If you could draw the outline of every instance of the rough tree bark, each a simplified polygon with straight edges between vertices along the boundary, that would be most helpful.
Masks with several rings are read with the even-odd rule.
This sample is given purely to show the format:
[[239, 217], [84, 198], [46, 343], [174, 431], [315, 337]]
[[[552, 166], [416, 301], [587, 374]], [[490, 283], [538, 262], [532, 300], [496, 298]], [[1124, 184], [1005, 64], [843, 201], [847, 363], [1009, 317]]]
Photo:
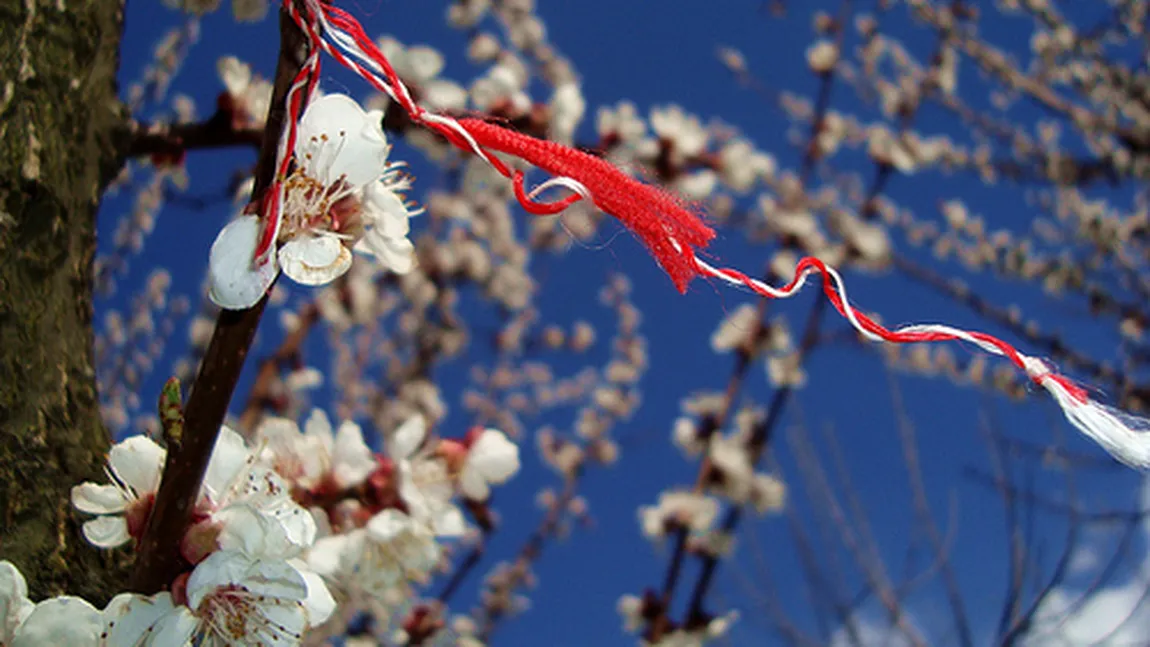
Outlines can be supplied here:
[[92, 264], [95, 247], [95, 218], [102, 190], [120, 167], [119, 139], [124, 117], [117, 96], [116, 79], [124, 0], [0, 0], [0, 333], [0, 558], [14, 562], [26, 575], [34, 599], [66, 591], [102, 605], [109, 593], [123, 586], [123, 555], [102, 555], [84, 543], [69, 503], [70, 486], [84, 479], [99, 479], [109, 440], [99, 416], [92, 352]]

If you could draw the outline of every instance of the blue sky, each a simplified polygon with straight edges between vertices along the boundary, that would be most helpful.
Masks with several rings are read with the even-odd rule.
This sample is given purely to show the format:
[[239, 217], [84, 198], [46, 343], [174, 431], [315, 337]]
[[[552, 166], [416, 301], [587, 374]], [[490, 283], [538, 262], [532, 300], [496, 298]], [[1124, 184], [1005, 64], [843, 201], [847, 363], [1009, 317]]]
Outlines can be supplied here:
[[[669, 442], [671, 425], [684, 395], [724, 388], [734, 360], [710, 351], [709, 336], [726, 312], [751, 299], [747, 294], [698, 281], [681, 297], [636, 240], [609, 225], [597, 243], [548, 260], [539, 306], [546, 320], [571, 323], [583, 317], [598, 324], [605, 341], [610, 319], [594, 298], [603, 276], [618, 271], [632, 278], [652, 358], [640, 414], [617, 429], [624, 455], [618, 467], [590, 472], [581, 485], [596, 523], [563, 542], [549, 544], [536, 568], [541, 586], [528, 592], [532, 606], [523, 616], [504, 623], [494, 644], [630, 645], [614, 607], [619, 596], [660, 585], [669, 554], [653, 550], [639, 534], [636, 507], [653, 502], [662, 488], [692, 483], [697, 466], [682, 459]], [[771, 18], [758, 2], [586, 2], [539, 2], [551, 40], [578, 69], [590, 112], [625, 98], [646, 109], [674, 102], [694, 114], [736, 126], [786, 168], [796, 168], [801, 155], [787, 140], [788, 123], [779, 110], [733, 80], [714, 55], [721, 44], [742, 50], [752, 70], [771, 87], [812, 97], [817, 84], [805, 64], [813, 7], [836, 11], [838, 3], [812, 2], [783, 19]], [[1052, 404], [1041, 397], [1019, 407], [1000, 397], [935, 379], [895, 376], [918, 435], [927, 489], [939, 523], [946, 525], [948, 506], [954, 504], [954, 560], [978, 636], [992, 627], [1001, 603], [1006, 555], [997, 495], [964, 476], [965, 466], [987, 467], [981, 422], [988, 419], [1013, 436], [1044, 443], [1057, 433], [1076, 451], [1100, 453], [1061, 420]], [[897, 573], [912, 521], [886, 368], [873, 348], [839, 343], [817, 350], [806, 365], [809, 382], [790, 406], [782, 429], [804, 423], [817, 446], [825, 429], [834, 431], [882, 554]], [[210, 243], [232, 211], [228, 201], [214, 201], [205, 210], [169, 205], [114, 297], [97, 302], [97, 321], [108, 308], [121, 308], [153, 266], [165, 266], [173, 275], [174, 291], [197, 301]], [[277, 38], [274, 20], [239, 26], [223, 11], [203, 18], [202, 31], [172, 89], [192, 97], [206, 117], [221, 89], [214, 63], [222, 55], [237, 55], [267, 77], [274, 68]], [[390, 34], [406, 44], [429, 43], [447, 56], [445, 77], [466, 84], [483, 72], [465, 59], [466, 36], [444, 24], [445, 3], [410, 0], [360, 0], [344, 4], [372, 35]], [[925, 218], [940, 200], [960, 196], [993, 226], [1026, 232], [1033, 214], [1021, 190], [932, 173], [928, 178], [894, 177], [887, 193]], [[855, 303], [882, 314], [885, 323], [940, 322], [973, 327], [1017, 341], [958, 306], [891, 273], [850, 273], [847, 277]], [[1105, 359], [1120, 357], [1115, 331], [1092, 323], [1081, 300], [1049, 301], [1031, 287], [973, 276], [970, 283], [995, 302], [1020, 304], [1049, 331], [1062, 331], [1076, 347]], [[508, 555], [524, 541], [540, 517], [532, 502], [536, 490], [556, 478], [540, 466], [528, 440], [524, 472], [497, 497], [504, 524], [492, 541], [492, 555]], [[139, 77], [160, 34], [182, 18], [154, 0], [129, 2], [120, 75], [126, 85]], [[754, 539], [744, 534], [736, 565], [754, 581], [754, 550], [770, 561], [778, 585], [785, 589], [801, 585], [792, 542], [781, 517], [754, 522]], [[255, 160], [251, 150], [192, 153], [186, 162], [194, 197], [223, 196], [232, 171]], [[712, 607], [743, 610], [733, 644], [760, 645], [758, 612], [726, 565]], [[722, 231], [710, 251], [725, 263], [755, 274], [769, 255], [769, 248], [750, 246], [738, 232]], [[1130, 504], [1138, 490], [1136, 474], [1083, 484], [1086, 500], [1100, 506]], [[929, 53], [934, 37], [912, 26], [899, 9], [883, 25], [923, 58]], [[985, 31], [1007, 48], [1024, 46], [1030, 30], [1024, 19], [986, 20]], [[326, 58], [322, 82], [328, 89], [366, 98], [370, 89]], [[463, 431], [468, 423], [458, 400], [459, 372], [447, 366], [442, 374], [451, 414], [442, 429]], [[817, 293], [814, 289], [791, 301], [773, 304], [770, 311], [785, 313], [796, 332]], [[105, 251], [128, 196], [108, 199], [100, 220], [101, 250]], [[874, 120], [879, 114], [842, 86], [835, 89], [834, 108]], [[762, 365], [752, 370], [742, 397], [765, 405], [771, 396]], [[956, 124], [928, 108], [917, 121], [925, 130], [963, 137]], [[279, 333], [275, 317], [266, 317], [252, 358], [274, 349]], [[941, 599], [933, 588], [910, 606], [927, 621], [940, 611]], [[796, 475], [793, 450], [781, 434], [772, 454], [787, 475]], [[963, 273], [955, 263], [937, 264], [928, 254], [908, 248], [895, 238], [908, 256], [947, 272]], [[140, 399], [151, 403], [166, 374], [162, 364], [146, 382]], [[168, 359], [179, 357], [187, 341], [183, 324], [169, 341]], [[412, 198], [442, 179], [423, 169]], [[322, 342], [309, 347], [308, 363], [325, 369]], [[419, 168], [418, 154], [399, 143], [396, 154]], [[979, 83], [968, 64], [960, 71], [960, 83]], [[795, 481], [792, 492], [804, 514], [809, 510]], [[593, 136], [593, 116], [579, 130], [585, 137]], [[845, 323], [828, 317], [827, 330], [842, 330]], [[1057, 478], [1039, 474], [1038, 481], [1056, 488]], [[839, 171], [873, 170], [837, 163]], [[306, 290], [293, 287], [293, 300], [307, 297]], [[465, 593], [473, 597], [478, 578], [473, 577]], [[1051, 521], [1051, 536], [1062, 537]]]

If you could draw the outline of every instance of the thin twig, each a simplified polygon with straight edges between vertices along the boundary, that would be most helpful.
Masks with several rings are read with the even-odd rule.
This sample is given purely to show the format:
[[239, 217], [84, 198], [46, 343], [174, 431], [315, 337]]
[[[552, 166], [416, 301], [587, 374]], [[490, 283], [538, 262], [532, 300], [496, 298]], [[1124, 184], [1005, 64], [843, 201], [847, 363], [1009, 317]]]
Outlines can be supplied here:
[[165, 155], [178, 156], [190, 150], [201, 150], [240, 146], [248, 146], [258, 149], [262, 147], [265, 128], [235, 128], [231, 114], [224, 110], [218, 110], [209, 119], [199, 122], [167, 125], [157, 128], [142, 124], [133, 124], [130, 129], [127, 154], [132, 157], [152, 155]]

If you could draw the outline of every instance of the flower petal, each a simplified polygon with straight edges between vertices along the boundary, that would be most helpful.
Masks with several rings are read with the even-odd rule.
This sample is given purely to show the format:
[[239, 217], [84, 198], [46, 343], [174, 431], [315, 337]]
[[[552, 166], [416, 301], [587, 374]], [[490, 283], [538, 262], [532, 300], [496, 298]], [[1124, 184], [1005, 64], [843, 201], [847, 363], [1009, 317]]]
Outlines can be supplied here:
[[324, 411], [318, 408], [313, 410], [306, 421], [304, 431], [305, 435], [316, 439], [325, 450], [330, 454], [333, 447], [334, 439], [332, 428], [330, 420]]
[[350, 267], [352, 260], [351, 254], [338, 237], [328, 234], [317, 235], [301, 234], [284, 244], [279, 251], [279, 262], [285, 274], [294, 281], [303, 285], [324, 285], [343, 275]]
[[269, 452], [273, 455], [293, 454], [303, 437], [297, 424], [292, 420], [276, 416], [266, 416], [259, 424], [256, 431], [256, 435], [264, 446], [265, 452]]
[[255, 559], [241, 552], [228, 550], [220, 550], [212, 553], [195, 567], [187, 581], [187, 607], [198, 608], [204, 597], [220, 587], [230, 586], [243, 580]]
[[242, 475], [251, 458], [251, 454], [242, 437], [226, 425], [221, 428], [202, 483], [201, 496], [207, 498], [211, 504], [218, 505], [236, 480]]
[[0, 644], [5, 645], [9, 644], [14, 631], [28, 616], [32, 612], [34, 605], [27, 597], [27, 587], [25, 579], [22, 574], [10, 561], [0, 561]]
[[170, 592], [163, 592], [150, 597], [132, 593], [123, 593], [116, 596], [109, 602], [103, 613], [104, 631], [104, 644], [111, 646], [134, 646], [144, 644], [181, 644], [177, 643], [142, 643], [145, 637], [149, 637], [154, 628], [163, 617], [176, 610]]
[[270, 417], [260, 423], [258, 433], [265, 443], [262, 455], [265, 462], [273, 466], [284, 478], [296, 485], [308, 488], [315, 486], [324, 475], [330, 460], [330, 446], [332, 442], [328, 430], [325, 447], [323, 434], [303, 434], [294, 421], [282, 418]]
[[254, 558], [290, 558], [300, 553], [314, 542], [317, 531], [315, 520], [310, 513], [292, 500], [287, 483], [273, 470], [258, 465], [246, 471], [246, 477], [233, 485], [227, 492], [230, 503], [212, 515], [212, 520], [222, 525], [218, 541], [221, 549], [241, 551]]
[[232, 0], [232, 7], [234, 17], [237, 22], [256, 22], [261, 20], [267, 15], [269, 3], [265, 0]]
[[332, 577], [336, 576], [345, 553], [357, 532], [362, 533], [361, 529], [345, 534], [332, 535], [318, 539], [307, 553], [306, 560], [309, 568], [323, 576]]
[[520, 469], [519, 450], [517, 445], [509, 440], [503, 432], [495, 429], [485, 429], [479, 436], [469, 450], [466, 462], [467, 468], [476, 470], [485, 480], [496, 484], [505, 482]]
[[129, 504], [121, 488], [111, 485], [101, 485], [90, 482], [85, 482], [72, 488], [71, 493], [72, 504], [79, 511], [92, 514], [111, 514], [123, 512]]
[[305, 509], [290, 500], [274, 507], [262, 509], [262, 513], [270, 529], [265, 537], [261, 557], [281, 559], [296, 557], [313, 544], [318, 530], [313, 516]]
[[370, 217], [373, 230], [380, 232], [386, 237], [406, 237], [410, 231], [409, 211], [400, 196], [380, 182], [375, 182], [367, 186], [364, 196], [367, 213]]
[[233, 56], [225, 56], [217, 61], [217, 71], [225, 87], [227, 93], [235, 98], [241, 96], [251, 83], [252, 75], [250, 67]]
[[[191, 647], [196, 635], [200, 628], [200, 621], [187, 606], [177, 606], [173, 612], [162, 616], [154, 626], [151, 638], [147, 645], [181, 647]], [[211, 644], [209, 641], [204, 644]]]
[[406, 66], [416, 82], [430, 80], [439, 74], [444, 66], [444, 57], [434, 48], [422, 45], [414, 45], [406, 48], [405, 57]]
[[394, 459], [404, 459], [412, 456], [423, 442], [427, 431], [426, 423], [422, 415], [417, 414], [410, 417], [394, 431], [388, 444], [387, 451], [388, 455]]
[[46, 645], [93, 646], [97, 644], [103, 625], [101, 613], [89, 603], [81, 598], [70, 596], [61, 596], [40, 602], [26, 619], [14, 632], [11, 647], [42, 647]]
[[284, 600], [303, 601], [307, 594], [307, 584], [301, 573], [287, 562], [282, 560], [258, 560], [253, 562], [244, 579], [238, 582], [254, 594]]
[[445, 506], [439, 509], [432, 519], [432, 530], [435, 535], [439, 537], [461, 537], [466, 533], [467, 525], [464, 517], [460, 509], [453, 504], [447, 503]]
[[460, 475], [459, 482], [461, 491], [465, 497], [474, 501], [486, 501], [490, 495], [490, 489], [485, 478], [476, 470], [465, 467]]
[[270, 525], [259, 510], [249, 505], [238, 504], [227, 506], [211, 517], [222, 526], [217, 539], [220, 550], [241, 552], [253, 558], [258, 558], [263, 556], [267, 536], [270, 530]]
[[329, 187], [342, 177], [352, 187], [361, 187], [380, 178], [384, 170], [389, 148], [380, 123], [372, 121], [356, 101], [343, 94], [328, 94], [310, 103], [300, 121], [295, 153], [298, 162], [309, 175]]
[[438, 112], [449, 112], [465, 110], [468, 97], [467, 90], [455, 83], [450, 81], [435, 79], [421, 86], [422, 94], [422, 103], [428, 107]]
[[157, 491], [167, 451], [145, 436], [132, 436], [115, 445], [109, 450], [108, 465], [115, 476], [134, 491], [137, 496]]
[[249, 622], [246, 628], [245, 640], [237, 644], [256, 645], [263, 647], [298, 647], [301, 643], [299, 638], [306, 631], [308, 623], [307, 612], [302, 603], [297, 605], [282, 605], [266, 604], [259, 609], [262, 619], [256, 622]]
[[386, 509], [373, 516], [369, 521], [365, 529], [374, 540], [382, 542], [389, 542], [394, 540], [402, 534], [410, 530], [412, 523], [412, 518], [397, 509]]
[[332, 456], [334, 479], [341, 488], [348, 488], [360, 484], [376, 467], [376, 460], [370, 448], [366, 445], [360, 426], [351, 421], [345, 421], [340, 426], [336, 436]]
[[82, 531], [86, 539], [92, 544], [101, 548], [114, 548], [128, 542], [130, 538], [127, 521], [123, 516], [115, 515], [108, 515], [95, 518], [85, 522], [82, 527]]
[[405, 274], [411, 271], [415, 266], [414, 246], [408, 238], [389, 238], [373, 228], [365, 233], [360, 250], [367, 252], [374, 256], [380, 264], [397, 274]]
[[204, 597], [221, 587], [242, 587], [254, 595], [278, 600], [303, 601], [307, 594], [307, 585], [299, 571], [283, 560], [258, 560], [239, 552], [222, 550], [211, 554], [194, 569], [187, 582], [188, 606], [198, 608]]
[[318, 574], [296, 564], [297, 569], [304, 579], [307, 587], [307, 596], [304, 601], [304, 606], [307, 613], [307, 622], [309, 626], [314, 627], [320, 625], [330, 617], [336, 606], [335, 601], [323, 580]]
[[266, 260], [260, 265], [254, 264], [254, 256], [261, 230], [261, 219], [254, 215], [239, 216], [223, 228], [212, 245], [209, 256], [210, 289], [209, 296], [213, 303], [225, 309], [240, 310], [253, 306], [263, 297], [278, 275], [279, 268], [274, 259]]

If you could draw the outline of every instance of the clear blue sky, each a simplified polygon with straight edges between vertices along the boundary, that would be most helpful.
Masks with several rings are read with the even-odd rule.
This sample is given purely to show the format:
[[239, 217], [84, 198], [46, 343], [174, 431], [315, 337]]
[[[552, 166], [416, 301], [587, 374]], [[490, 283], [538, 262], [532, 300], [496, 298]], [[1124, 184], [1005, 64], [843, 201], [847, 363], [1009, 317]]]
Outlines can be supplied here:
[[[650, 345], [651, 361], [641, 413], [618, 429], [624, 460], [615, 468], [591, 472], [582, 483], [597, 525], [549, 546], [537, 566], [540, 588], [528, 592], [533, 607], [521, 617], [505, 623], [494, 644], [566, 646], [634, 644], [623, 632], [615, 607], [618, 596], [661, 584], [669, 553], [654, 551], [639, 534], [636, 507], [653, 502], [663, 487], [692, 483], [697, 466], [681, 459], [668, 440], [681, 398], [693, 391], [723, 389], [733, 360], [710, 352], [709, 336], [724, 313], [750, 298], [745, 294], [698, 281], [681, 297], [633, 237], [611, 237], [610, 227], [602, 237], [607, 245], [574, 249], [559, 259], [550, 258], [540, 306], [545, 319], [564, 323], [584, 317], [599, 324], [604, 340], [610, 323], [594, 298], [602, 277], [615, 270], [631, 276]], [[788, 19], [771, 18], [758, 1], [714, 2], [539, 2], [552, 42], [573, 61], [582, 78], [590, 115], [579, 132], [592, 135], [594, 109], [626, 97], [645, 109], [672, 102], [705, 119], [716, 117], [741, 129], [784, 167], [797, 168], [799, 153], [786, 139], [787, 122], [779, 111], [733, 81], [714, 55], [719, 44], [739, 48], [757, 75], [773, 87], [812, 96], [816, 85], [804, 62], [812, 38], [809, 8], [795, 9]], [[1042, 397], [1023, 407], [949, 382], [904, 376], [897, 379], [918, 430], [927, 487], [941, 524], [952, 495], [956, 508], [955, 562], [979, 633], [997, 620], [1006, 556], [996, 495], [963, 478], [964, 465], [986, 466], [979, 416], [990, 415], [1010, 434], [1043, 443], [1056, 428], [1076, 451], [1093, 451]], [[874, 349], [841, 344], [818, 350], [807, 365], [808, 382], [786, 417], [787, 425], [804, 422], [817, 439], [825, 428], [835, 430], [878, 541], [897, 572], [911, 519], [885, 368]], [[176, 294], [188, 294], [196, 304], [211, 240], [231, 214], [229, 203], [221, 200], [206, 210], [169, 205], [117, 297], [97, 302], [97, 318], [107, 307], [123, 307], [125, 295], [142, 284], [148, 268], [162, 264], [172, 272]], [[202, 32], [173, 88], [192, 97], [206, 117], [221, 89], [214, 61], [232, 53], [270, 77], [278, 48], [274, 19], [257, 25], [235, 25], [226, 9], [202, 20]], [[465, 36], [444, 24], [445, 3], [426, 0], [360, 0], [344, 3], [372, 35], [390, 34], [406, 44], [432, 44], [447, 56], [446, 77], [466, 84], [481, 73], [464, 58]], [[887, 193], [926, 217], [941, 198], [962, 197], [995, 226], [1024, 232], [1032, 215], [1017, 188], [986, 188], [967, 178], [930, 174], [927, 179], [895, 177]], [[892, 323], [942, 321], [1004, 335], [958, 307], [894, 275], [849, 274], [853, 300]], [[1032, 289], [975, 276], [971, 282], [993, 300], [1021, 303], [1051, 331], [1065, 331], [1070, 342], [1105, 358], [1117, 357], [1117, 335], [1090, 324], [1082, 303], [1070, 299], [1051, 307]], [[555, 478], [539, 466], [532, 442], [525, 442], [526, 467], [515, 482], [497, 494], [504, 523], [492, 543], [492, 555], [507, 555], [521, 544], [539, 519], [533, 493]], [[159, 36], [181, 18], [155, 0], [136, 0], [128, 6], [121, 75], [125, 84], [139, 77]], [[191, 153], [187, 166], [195, 196], [223, 195], [232, 170], [255, 159], [245, 151]], [[756, 523], [754, 533], [778, 580], [786, 583], [798, 573], [785, 522], [775, 518]], [[732, 643], [758, 645], [756, 610], [733, 578], [722, 576], [713, 608], [741, 608], [743, 616]], [[766, 249], [749, 247], [737, 232], [721, 232], [711, 251], [726, 263], [755, 274], [769, 254]], [[924, 58], [933, 41], [925, 31], [911, 29], [900, 8], [887, 24]], [[366, 97], [369, 89], [325, 58], [326, 89]], [[451, 414], [442, 429], [463, 432], [467, 424], [448, 365], [443, 368]], [[109, 200], [100, 218], [101, 249], [108, 249], [115, 223], [126, 204], [123, 197]], [[1022, 46], [1029, 27], [1018, 20], [990, 23], [986, 32]], [[787, 314], [797, 331], [816, 291], [771, 307]], [[1137, 476], [1131, 474], [1116, 491], [1087, 493], [1098, 503], [1125, 503], [1133, 496]], [[770, 394], [761, 365], [753, 370], [743, 397], [766, 405]], [[846, 87], [835, 89], [835, 108], [876, 118], [874, 107], [863, 107]], [[275, 347], [279, 330], [275, 315], [266, 317], [253, 358]], [[960, 135], [955, 127], [927, 112], [920, 121], [928, 131]], [[140, 399], [151, 403], [166, 374], [162, 366], [150, 378]], [[928, 620], [937, 610], [938, 596], [929, 595], [911, 608]], [[187, 336], [180, 325], [167, 355], [178, 358]], [[790, 449], [781, 443], [773, 454], [794, 475]], [[327, 365], [319, 347], [309, 348], [309, 363], [322, 369]], [[438, 180], [422, 171], [413, 198]], [[745, 549], [735, 562], [754, 578], [753, 563]], [[417, 163], [416, 154], [400, 144], [394, 154]], [[959, 83], [975, 83], [975, 72], [965, 64]], [[787, 3], [822, 7], [834, 13], [837, 2]], [[909, 256], [930, 263], [928, 255], [909, 250]], [[306, 289], [293, 287], [293, 298], [306, 297]], [[478, 578], [473, 577], [466, 594], [473, 597]], [[841, 330], [845, 324], [835, 319], [827, 329]]]

